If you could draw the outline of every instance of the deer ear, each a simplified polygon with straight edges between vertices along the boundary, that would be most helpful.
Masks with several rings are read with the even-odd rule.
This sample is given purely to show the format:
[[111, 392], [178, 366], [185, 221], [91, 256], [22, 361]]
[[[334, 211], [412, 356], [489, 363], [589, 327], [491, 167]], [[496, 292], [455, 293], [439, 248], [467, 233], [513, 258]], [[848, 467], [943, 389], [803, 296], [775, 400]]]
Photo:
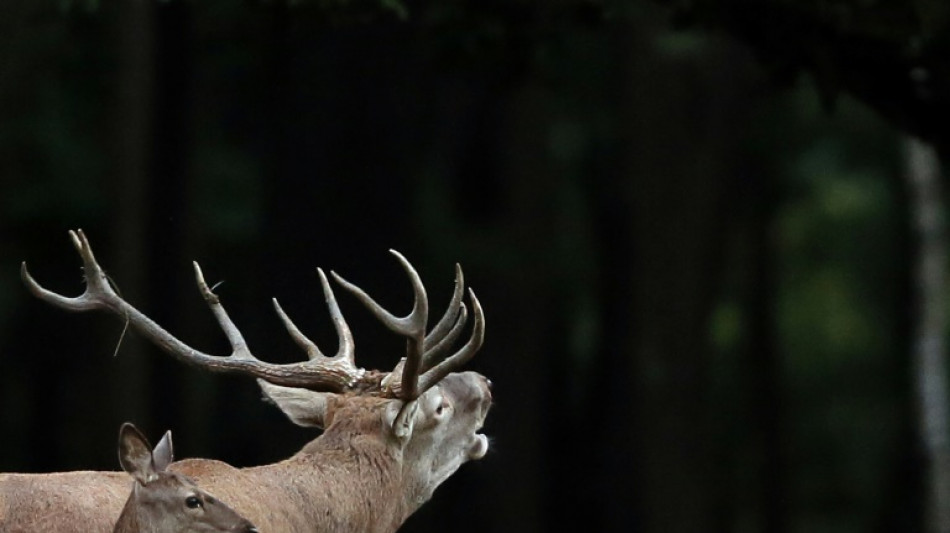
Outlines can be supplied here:
[[394, 436], [401, 441], [407, 441], [411, 436], [414, 426], [418, 405], [417, 401], [411, 401], [407, 403], [396, 401], [392, 401], [387, 404], [384, 416], [387, 427], [391, 428]]
[[118, 456], [121, 467], [141, 484], [145, 485], [154, 480], [157, 476], [153, 463], [152, 449], [147, 440], [137, 428], [130, 423], [125, 423], [121, 426], [119, 434]]
[[291, 421], [300, 426], [324, 428], [327, 417], [327, 409], [329, 397], [334, 393], [323, 393], [295, 387], [287, 387], [275, 385], [258, 378], [258, 383], [267, 400], [275, 404]]
[[168, 430], [152, 451], [153, 464], [156, 471], [165, 471], [169, 464], [170, 464], [174, 461], [171, 431]]

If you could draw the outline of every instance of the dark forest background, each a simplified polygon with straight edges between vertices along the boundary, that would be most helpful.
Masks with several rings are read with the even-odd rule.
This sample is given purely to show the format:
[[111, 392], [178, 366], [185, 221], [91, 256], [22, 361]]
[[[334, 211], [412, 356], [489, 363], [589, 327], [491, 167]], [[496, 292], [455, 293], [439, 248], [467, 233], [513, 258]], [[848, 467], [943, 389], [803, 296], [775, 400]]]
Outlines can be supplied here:
[[[407, 532], [538, 532], [559, 529], [605, 532], [882, 532], [947, 531], [929, 525], [930, 480], [941, 470], [923, 436], [915, 337], [922, 314], [914, 267], [922, 256], [908, 176], [914, 146], [948, 154], [949, 7], [942, 0], [444, 1], [6, 1], [0, 3], [0, 472], [118, 468], [114, 445], [119, 424], [132, 420], [153, 439], [171, 428], [179, 457], [205, 455], [246, 467], [287, 457], [316, 435], [288, 422], [248, 378], [205, 374], [170, 359], [103, 314], [66, 314], [31, 297], [18, 278], [22, 260], [42, 284], [69, 295], [82, 292], [81, 270], [66, 230], [82, 227], [124, 297], [195, 348], [224, 355], [228, 346], [194, 286], [190, 261], [198, 260], [258, 357], [277, 363], [303, 359], [268, 302], [275, 296], [303, 329], [332, 353], [336, 341], [313, 268], [335, 269], [397, 312], [411, 307], [408, 283], [387, 249], [399, 249], [416, 265], [438, 310], [449, 298], [456, 261], [486, 309], [487, 344], [469, 366], [492, 378], [496, 403], [487, 425], [494, 447], [484, 460], [463, 466], [402, 529]], [[390, 368], [402, 354], [402, 344], [348, 297], [341, 296], [363, 367]]]

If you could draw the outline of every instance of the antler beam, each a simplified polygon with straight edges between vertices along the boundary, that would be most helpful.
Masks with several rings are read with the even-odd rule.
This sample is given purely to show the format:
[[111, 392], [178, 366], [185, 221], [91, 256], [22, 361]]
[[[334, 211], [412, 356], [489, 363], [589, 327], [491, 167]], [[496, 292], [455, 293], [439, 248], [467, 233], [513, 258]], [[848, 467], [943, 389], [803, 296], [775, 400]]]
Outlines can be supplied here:
[[127, 321], [140, 334], [177, 359], [216, 372], [234, 372], [255, 376], [274, 384], [340, 393], [355, 386], [365, 371], [352, 365], [352, 359], [319, 357], [302, 362], [287, 364], [274, 364], [261, 361], [252, 354], [239, 331], [228, 316], [218, 297], [205, 283], [200, 267], [194, 262], [196, 280], [201, 292], [231, 344], [232, 352], [229, 356], [215, 356], [200, 351], [184, 343], [127, 302], [116, 293], [96, 259], [83, 230], [69, 231], [74, 246], [82, 258], [86, 288], [79, 297], [67, 297], [40, 286], [29, 273], [25, 261], [21, 266], [21, 278], [33, 294], [43, 301], [69, 311], [105, 310]]
[[412, 311], [404, 317], [398, 317], [385, 310], [361, 289], [332, 272], [334, 279], [366, 305], [375, 316], [390, 329], [407, 338], [407, 354], [391, 373], [369, 372], [355, 366], [354, 342], [323, 269], [317, 269], [330, 313], [340, 341], [335, 356], [325, 356], [311, 340], [304, 336], [274, 299], [275, 310], [293, 339], [307, 353], [308, 361], [285, 364], [268, 363], [254, 357], [243, 336], [228, 315], [218, 297], [208, 286], [198, 264], [194, 263], [196, 281], [200, 291], [230, 343], [232, 351], [228, 356], [209, 355], [185, 344], [118, 295], [98, 263], [82, 230], [69, 232], [74, 246], [82, 258], [86, 288], [80, 296], [68, 297], [51, 291], [38, 284], [29, 273], [25, 261], [21, 267], [21, 277], [31, 292], [43, 301], [70, 311], [105, 310], [125, 320], [139, 333], [179, 360], [216, 372], [234, 372], [260, 378], [273, 384], [329, 392], [354, 392], [399, 398], [409, 402], [470, 359], [482, 345], [484, 334], [484, 315], [474, 292], [468, 291], [475, 319], [471, 336], [460, 349], [450, 356], [443, 358], [464, 328], [468, 314], [462, 299], [464, 288], [461, 268], [456, 264], [455, 290], [447, 310], [432, 331], [427, 334], [428, 302], [425, 289], [417, 272], [400, 253], [392, 251], [410, 278], [415, 297]]

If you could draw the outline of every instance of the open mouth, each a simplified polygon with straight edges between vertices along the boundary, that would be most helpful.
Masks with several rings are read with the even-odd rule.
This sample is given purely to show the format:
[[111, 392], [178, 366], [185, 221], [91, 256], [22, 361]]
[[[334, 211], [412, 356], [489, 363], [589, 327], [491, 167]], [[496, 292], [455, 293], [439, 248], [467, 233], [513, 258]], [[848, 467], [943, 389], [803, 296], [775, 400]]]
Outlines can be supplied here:
[[[479, 408], [477, 423], [478, 430], [482, 428], [492, 404], [491, 386], [490, 381], [486, 381], [486, 385], [483, 389], [483, 394]], [[472, 446], [469, 450], [469, 458], [474, 460], [481, 459], [487, 453], [489, 446], [489, 440], [487, 436], [476, 432]]]
[[475, 434], [473, 443], [469, 451], [469, 458], [473, 460], [478, 460], [485, 456], [488, 450], [489, 444], [488, 438], [483, 434]]

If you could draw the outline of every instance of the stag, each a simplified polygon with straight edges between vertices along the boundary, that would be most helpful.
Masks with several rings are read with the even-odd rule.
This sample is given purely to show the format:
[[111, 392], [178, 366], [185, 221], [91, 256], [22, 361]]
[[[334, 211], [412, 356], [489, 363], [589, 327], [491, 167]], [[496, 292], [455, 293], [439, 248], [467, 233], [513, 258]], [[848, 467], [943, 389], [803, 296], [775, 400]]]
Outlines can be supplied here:
[[[491, 404], [491, 382], [479, 373], [459, 370], [483, 345], [485, 318], [473, 291], [467, 291], [474, 320], [468, 340], [452, 352], [469, 319], [461, 268], [456, 264], [455, 288], [446, 312], [430, 330], [428, 326], [429, 304], [419, 274], [399, 252], [391, 251], [407, 274], [414, 292], [414, 306], [407, 316], [396, 316], [385, 309], [362, 290], [331, 271], [334, 281], [357, 298], [389, 329], [406, 338], [406, 353], [391, 371], [367, 370], [355, 365], [353, 338], [323, 270], [316, 269], [339, 341], [336, 355], [326, 356], [303, 334], [274, 300], [275, 311], [295, 342], [307, 353], [307, 361], [284, 364], [267, 363], [254, 356], [195, 262], [194, 270], [198, 288], [232, 347], [230, 355], [209, 355], [185, 344], [117, 295], [97, 261], [82, 230], [69, 233], [82, 260], [87, 289], [79, 297], [66, 297], [39, 286], [22, 264], [21, 275], [31, 292], [44, 301], [70, 311], [106, 310], [132, 326], [137, 332], [179, 360], [213, 372], [229, 372], [254, 377], [266, 396], [295, 424], [323, 429], [322, 433], [289, 459], [262, 466], [239, 468], [211, 459], [187, 459], [170, 464], [169, 469], [187, 476], [224, 500], [263, 531], [283, 533], [308, 532], [394, 532], [464, 463], [482, 458], [488, 450], [488, 438], [480, 433]], [[127, 488], [120, 472], [69, 472], [53, 474], [0, 474], [0, 531], [107, 531], [118, 517]], [[57, 509], [57, 518], [47, 517], [50, 507]]]
[[166, 470], [173, 459], [172, 433], [168, 430], [153, 450], [144, 435], [131, 423], [123, 423], [119, 433], [119, 460], [122, 467], [134, 480], [133, 487], [117, 521], [113, 533], [258, 533], [257, 528], [229, 507], [198, 487], [193, 481], [182, 475]]

